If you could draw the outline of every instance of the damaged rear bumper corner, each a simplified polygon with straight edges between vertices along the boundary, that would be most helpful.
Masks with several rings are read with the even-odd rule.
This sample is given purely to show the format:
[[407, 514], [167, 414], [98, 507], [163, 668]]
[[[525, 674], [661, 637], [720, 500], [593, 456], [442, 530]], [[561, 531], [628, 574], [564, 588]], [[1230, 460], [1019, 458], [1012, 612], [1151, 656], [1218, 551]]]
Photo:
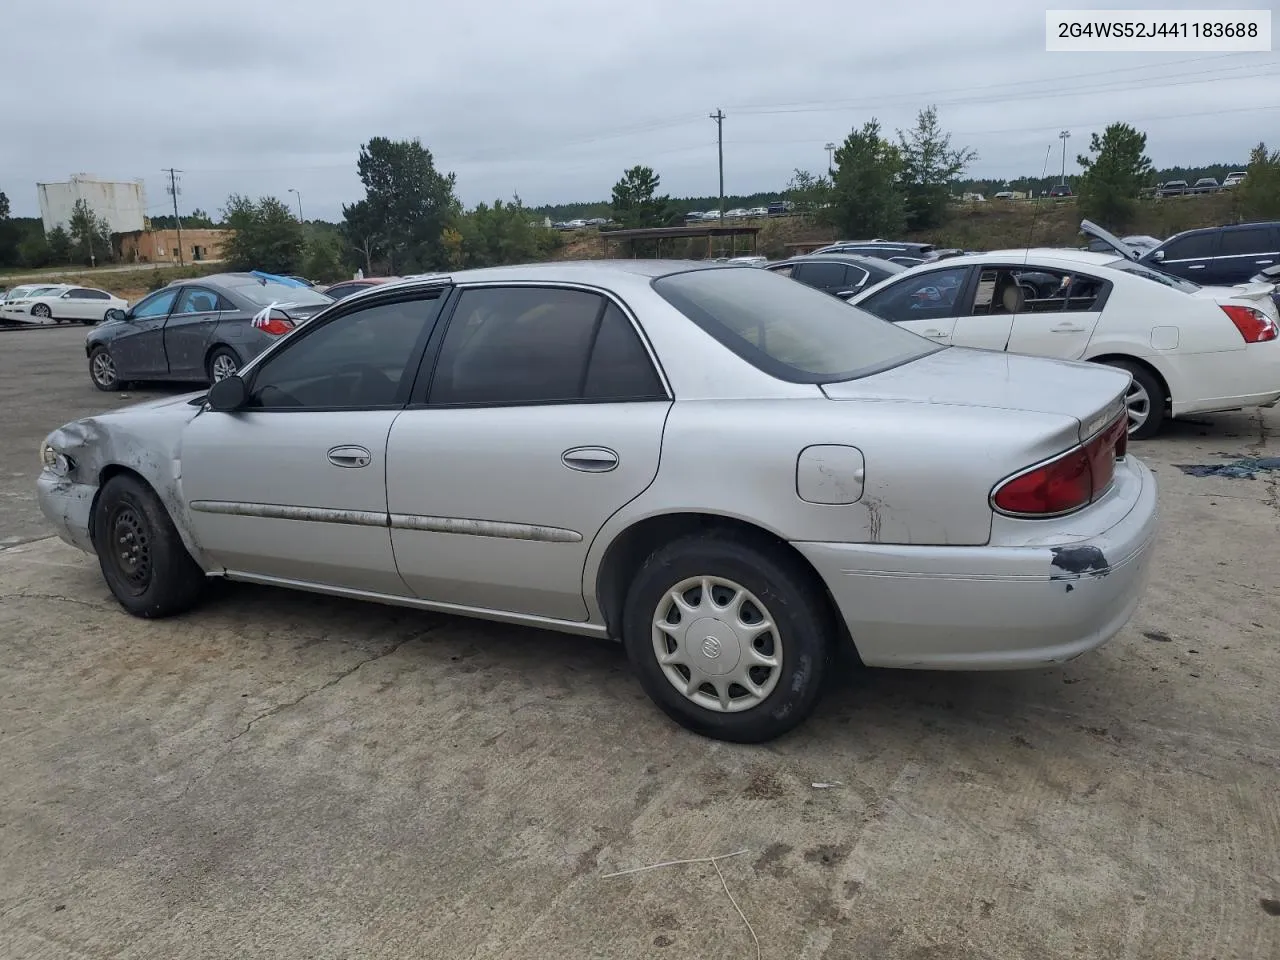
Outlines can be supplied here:
[[44, 470], [37, 480], [37, 499], [42, 512], [60, 538], [67, 543], [89, 553], [95, 553], [90, 527], [93, 504], [98, 488], [93, 485], [78, 483]]
[[1146, 587], [1158, 525], [1156, 482], [1147, 467], [1131, 457], [1123, 477], [1124, 516], [1106, 529], [1085, 537], [1073, 532], [1055, 543], [1052, 536], [1035, 545], [962, 547], [867, 544], [795, 543], [825, 581], [865, 665], [925, 669], [998, 670], [1041, 667], [1068, 661], [1108, 641], [1129, 621]]

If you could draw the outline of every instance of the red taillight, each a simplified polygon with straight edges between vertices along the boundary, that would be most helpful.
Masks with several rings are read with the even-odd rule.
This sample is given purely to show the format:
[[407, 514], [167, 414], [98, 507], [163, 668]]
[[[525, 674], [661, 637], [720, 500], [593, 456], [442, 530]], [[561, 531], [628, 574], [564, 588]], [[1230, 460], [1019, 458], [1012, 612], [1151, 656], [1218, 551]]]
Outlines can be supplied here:
[[294, 329], [294, 323], [286, 317], [273, 315], [265, 319], [254, 319], [254, 326], [271, 336], [280, 336]]
[[1002, 513], [1024, 516], [1056, 516], [1076, 510], [1094, 501], [1105, 492], [1113, 480], [1116, 460], [1125, 455], [1127, 448], [1127, 415], [1121, 415], [1084, 445], [1071, 450], [1056, 459], [1010, 479], [997, 487], [991, 498], [993, 506]]
[[1269, 316], [1254, 308], [1237, 304], [1225, 304], [1220, 307], [1229, 317], [1247, 343], [1256, 343], [1276, 340], [1278, 331], [1275, 324]]

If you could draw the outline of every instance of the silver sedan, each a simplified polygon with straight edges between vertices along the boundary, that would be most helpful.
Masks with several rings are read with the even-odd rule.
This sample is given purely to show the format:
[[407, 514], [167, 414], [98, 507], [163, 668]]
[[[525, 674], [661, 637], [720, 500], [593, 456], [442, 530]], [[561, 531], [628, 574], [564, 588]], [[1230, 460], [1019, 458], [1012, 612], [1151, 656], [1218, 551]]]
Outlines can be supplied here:
[[1100, 645], [1127, 622], [1144, 586], [1156, 523], [1156, 484], [1146, 466], [1127, 453], [1123, 400], [1130, 376], [1111, 368], [939, 346], [803, 285], [755, 268], [654, 261], [513, 266], [385, 283], [335, 304], [206, 393], [160, 400], [69, 423], [49, 435], [41, 450], [40, 506], [65, 540], [98, 556], [106, 583], [126, 611], [148, 618], [177, 614], [195, 605], [210, 575], [622, 640], [646, 691], [674, 720], [710, 737], [761, 742], [791, 729], [812, 711], [837, 647], [849, 645], [866, 666], [997, 670], [1060, 663]]

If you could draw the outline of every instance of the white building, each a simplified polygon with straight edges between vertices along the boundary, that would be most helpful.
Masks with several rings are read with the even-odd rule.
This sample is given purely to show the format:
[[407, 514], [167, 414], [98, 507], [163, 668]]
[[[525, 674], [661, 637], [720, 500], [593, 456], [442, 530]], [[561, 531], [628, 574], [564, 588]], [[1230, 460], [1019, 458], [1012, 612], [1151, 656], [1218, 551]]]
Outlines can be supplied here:
[[39, 205], [44, 229], [47, 234], [58, 226], [67, 227], [77, 200], [83, 199], [98, 218], [108, 223], [112, 233], [126, 233], [144, 230], [146, 205], [145, 189], [142, 180], [118, 182], [97, 179], [87, 174], [76, 174], [68, 182], [37, 183]]

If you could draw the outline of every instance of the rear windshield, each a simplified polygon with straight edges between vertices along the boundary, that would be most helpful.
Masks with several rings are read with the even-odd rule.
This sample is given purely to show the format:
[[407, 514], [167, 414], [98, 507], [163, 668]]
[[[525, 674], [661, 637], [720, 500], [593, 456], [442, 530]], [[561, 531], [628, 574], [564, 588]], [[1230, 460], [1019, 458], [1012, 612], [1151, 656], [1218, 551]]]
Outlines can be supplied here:
[[1138, 276], [1187, 293], [1193, 293], [1200, 289], [1199, 284], [1155, 270], [1131, 260], [1121, 258], [1106, 264], [1106, 266]]
[[282, 304], [292, 304], [300, 306], [323, 306], [333, 302], [332, 298], [308, 288], [270, 282], [254, 282], [234, 285], [233, 289], [240, 295], [260, 306], [267, 306], [273, 303]]
[[784, 381], [819, 384], [855, 379], [901, 365], [942, 349], [932, 342], [852, 306], [835, 297], [769, 271], [745, 267], [694, 270], [658, 278], [651, 283], [659, 295], [723, 345], [759, 369]]

